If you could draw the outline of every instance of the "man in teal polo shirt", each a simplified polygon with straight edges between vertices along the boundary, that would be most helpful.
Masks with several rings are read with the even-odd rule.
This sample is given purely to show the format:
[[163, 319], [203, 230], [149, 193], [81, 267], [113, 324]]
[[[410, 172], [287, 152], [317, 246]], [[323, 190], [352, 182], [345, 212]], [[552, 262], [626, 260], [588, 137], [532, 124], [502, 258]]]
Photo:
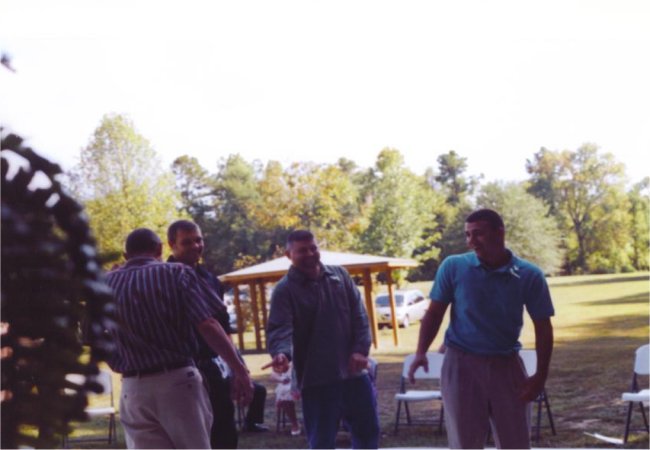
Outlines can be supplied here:
[[[412, 383], [415, 371], [422, 365], [428, 371], [426, 353], [437, 334], [448, 306], [452, 304], [450, 323], [445, 335], [446, 354], [442, 369], [441, 383], [448, 438], [450, 448], [484, 448], [490, 423], [495, 433], [495, 441], [498, 448], [530, 448], [528, 402], [534, 401], [543, 388], [547, 377], [553, 344], [553, 331], [550, 319], [554, 314], [550, 293], [543, 273], [538, 267], [514, 255], [505, 245], [505, 228], [500, 214], [488, 209], [482, 209], [469, 214], [465, 223], [466, 240], [471, 252], [446, 258], [439, 268], [430, 295], [432, 302], [421, 324], [416, 356], [409, 373]], [[523, 363], [518, 355], [521, 345], [518, 341], [523, 324], [524, 306], [533, 321], [536, 339], [537, 371], [532, 377], [527, 377]]]

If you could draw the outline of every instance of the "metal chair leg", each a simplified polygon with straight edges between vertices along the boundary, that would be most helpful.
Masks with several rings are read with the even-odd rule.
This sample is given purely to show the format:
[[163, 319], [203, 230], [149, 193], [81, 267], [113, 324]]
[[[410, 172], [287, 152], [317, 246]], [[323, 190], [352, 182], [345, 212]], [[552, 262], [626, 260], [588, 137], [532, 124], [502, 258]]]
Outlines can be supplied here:
[[396, 414], [395, 425], [394, 434], [397, 434], [398, 430], [400, 414], [401, 410], [401, 401], [398, 401], [397, 410]]
[[549, 420], [550, 425], [552, 432], [553, 435], [557, 435], [554, 423], [554, 421], [550, 407], [550, 403], [546, 392], [544, 389], [543, 394], [544, 398], [544, 402]]
[[624, 444], [627, 443], [629, 434], [631, 418], [632, 410], [633, 406], [633, 402], [629, 402], [627, 416], [625, 430], [624, 437], [624, 441], [623, 439]]
[[645, 430], [649, 432], [650, 432], [650, 428], [648, 428], [648, 418], [645, 414], [645, 409], [643, 405], [643, 402], [639, 402], [639, 409], [641, 410], [641, 414], [643, 417], [643, 425], [645, 425]]
[[646, 431], [650, 432], [649, 424], [648, 423], [648, 419], [645, 413], [645, 410], [643, 402], [639, 402], [639, 406], [641, 410], [641, 414], [642, 414]]
[[114, 419], [115, 419], [113, 415], [111, 415], [109, 419], [109, 424], [108, 429], [109, 427], [108, 436], [108, 440], [107, 438], [108, 444], [111, 444], [113, 440], [113, 429]]

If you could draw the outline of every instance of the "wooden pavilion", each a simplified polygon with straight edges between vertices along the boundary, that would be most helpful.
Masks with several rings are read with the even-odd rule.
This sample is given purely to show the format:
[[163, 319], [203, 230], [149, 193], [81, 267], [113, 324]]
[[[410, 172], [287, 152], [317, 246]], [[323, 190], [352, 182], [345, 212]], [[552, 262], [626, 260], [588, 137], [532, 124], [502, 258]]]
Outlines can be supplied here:
[[[268, 318], [266, 284], [278, 282], [287, 272], [291, 264], [290, 260], [284, 256], [270, 261], [235, 271], [218, 277], [225, 283], [233, 287], [234, 293], [234, 304], [236, 309], [238, 341], [240, 350], [244, 351], [243, 326], [240, 292], [240, 286], [245, 285], [249, 287], [252, 316], [255, 334], [256, 350], [260, 351], [266, 348], [261, 335], [265, 331]], [[384, 272], [386, 276], [392, 319], [393, 338], [395, 346], [399, 344], [398, 328], [395, 311], [394, 286], [392, 271], [398, 269], [415, 267], [419, 264], [415, 260], [379, 256], [321, 251], [321, 262], [326, 265], [337, 265], [345, 267], [352, 276], [362, 276], [366, 309], [368, 313], [373, 344], [376, 349], [378, 344], [377, 333], [378, 328], [375, 305], [373, 298], [371, 273]]]

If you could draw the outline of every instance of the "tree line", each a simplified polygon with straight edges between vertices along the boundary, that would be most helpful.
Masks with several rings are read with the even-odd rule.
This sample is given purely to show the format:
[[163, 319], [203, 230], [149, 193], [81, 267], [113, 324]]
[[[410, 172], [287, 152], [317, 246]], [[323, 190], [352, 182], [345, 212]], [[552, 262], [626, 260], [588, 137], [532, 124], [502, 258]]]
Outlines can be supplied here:
[[440, 262], [448, 255], [467, 251], [464, 238], [464, 217], [475, 208], [490, 207], [502, 213], [507, 230], [507, 244], [515, 253], [539, 265], [547, 274], [577, 274], [648, 270], [650, 183], [648, 176], [628, 189], [623, 165], [593, 144], [585, 144], [574, 150], [553, 151], [542, 147], [525, 163], [529, 178], [522, 182], [487, 181], [467, 175], [467, 159], [452, 150], [435, 158], [435, 163], [420, 176], [406, 167], [399, 149], [387, 148], [380, 151], [373, 166], [365, 169], [346, 157], [331, 165], [297, 161], [285, 167], [277, 161], [247, 161], [236, 153], [220, 159], [214, 172], [202, 166], [196, 158], [186, 155], [178, 156], [170, 168], [164, 168], [150, 143], [140, 134], [126, 115], [106, 114], [85, 148], [81, 149], [80, 162], [69, 174], [67, 184], [84, 204], [105, 262], [110, 264], [120, 258], [124, 236], [135, 227], [146, 226], [164, 236], [167, 225], [178, 218], [189, 218], [197, 222], [205, 233], [205, 264], [219, 274], [281, 256], [286, 236], [293, 228], [309, 228], [316, 234], [323, 249], [417, 259], [421, 266], [405, 274], [411, 280], [432, 280]]

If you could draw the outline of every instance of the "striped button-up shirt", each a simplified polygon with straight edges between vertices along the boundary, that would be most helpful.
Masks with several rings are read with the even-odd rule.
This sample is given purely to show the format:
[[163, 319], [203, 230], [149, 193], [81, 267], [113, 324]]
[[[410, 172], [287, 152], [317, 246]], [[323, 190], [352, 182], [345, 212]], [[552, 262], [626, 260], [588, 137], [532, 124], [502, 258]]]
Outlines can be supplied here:
[[189, 365], [198, 352], [196, 325], [213, 316], [215, 311], [210, 298], [213, 294], [199, 281], [193, 269], [186, 265], [175, 263], [163, 263], [151, 257], [137, 257], [129, 260], [123, 267], [107, 274], [107, 283], [113, 289], [116, 305], [118, 324], [113, 331], [117, 346], [117, 350], [109, 362], [112, 369], [117, 372], [143, 370], [186, 361]]

